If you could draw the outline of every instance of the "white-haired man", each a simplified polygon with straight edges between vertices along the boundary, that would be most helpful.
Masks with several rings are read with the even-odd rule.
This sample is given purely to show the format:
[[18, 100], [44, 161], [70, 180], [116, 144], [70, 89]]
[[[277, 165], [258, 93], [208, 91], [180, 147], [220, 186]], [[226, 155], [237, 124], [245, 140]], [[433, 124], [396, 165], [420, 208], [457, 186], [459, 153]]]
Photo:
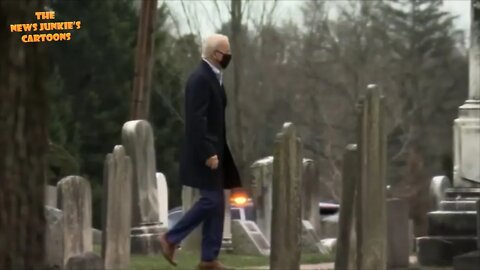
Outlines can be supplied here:
[[175, 226], [160, 238], [162, 254], [171, 264], [176, 265], [173, 259], [175, 249], [182, 240], [199, 225], [203, 223], [202, 231], [201, 260], [198, 270], [219, 270], [227, 268], [218, 262], [217, 258], [219, 254], [222, 242], [225, 207], [224, 189], [236, 189], [241, 187], [240, 177], [226, 140], [225, 121], [225, 110], [227, 103], [226, 93], [223, 84], [223, 70], [226, 69], [231, 59], [230, 48], [228, 37], [218, 34], [213, 34], [206, 39], [203, 46], [202, 61], [188, 79], [185, 92], [185, 136], [181, 151], [180, 170], [179, 176], [183, 185], [199, 189], [201, 197], [179, 221]]

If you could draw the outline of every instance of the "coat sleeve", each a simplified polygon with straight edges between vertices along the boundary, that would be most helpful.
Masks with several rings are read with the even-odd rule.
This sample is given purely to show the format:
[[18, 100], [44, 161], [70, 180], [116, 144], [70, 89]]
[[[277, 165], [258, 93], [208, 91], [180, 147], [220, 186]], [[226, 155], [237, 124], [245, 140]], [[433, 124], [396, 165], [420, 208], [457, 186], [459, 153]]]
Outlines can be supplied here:
[[190, 121], [188, 122], [189, 126], [187, 128], [188, 137], [200, 159], [204, 162], [209, 158], [217, 154], [214, 146], [218, 139], [213, 136], [208, 134], [208, 120], [207, 115], [210, 98], [210, 88], [206, 79], [198, 76], [192, 80], [187, 89], [188, 101], [187, 106], [191, 107], [186, 111], [190, 113], [189, 117]]

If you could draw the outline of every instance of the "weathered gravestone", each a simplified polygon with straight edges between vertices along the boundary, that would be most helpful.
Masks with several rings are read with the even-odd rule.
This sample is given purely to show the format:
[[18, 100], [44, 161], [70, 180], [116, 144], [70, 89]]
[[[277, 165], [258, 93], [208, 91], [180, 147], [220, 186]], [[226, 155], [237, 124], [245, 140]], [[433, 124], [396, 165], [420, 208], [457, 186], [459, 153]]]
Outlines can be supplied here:
[[356, 269], [356, 260], [357, 256], [356, 245], [356, 232], [355, 213], [357, 190], [357, 186], [359, 178], [358, 172], [359, 170], [359, 163], [357, 145], [351, 144], [346, 147], [343, 160], [342, 185], [342, 193], [339, 217], [339, 227], [337, 239], [337, 245], [335, 261], [335, 270], [339, 270]]
[[57, 188], [56, 186], [46, 185], [45, 188], [45, 205], [48, 206], [55, 208], [57, 208]]
[[126, 154], [122, 145], [116, 145], [112, 154], [108, 154], [105, 161], [104, 168], [103, 199], [102, 242], [102, 254], [105, 269], [127, 269], [130, 261], [130, 241], [131, 219], [131, 210], [132, 166], [130, 158]]
[[[199, 189], [194, 188], [186, 186], [182, 186], [182, 208], [184, 215], [200, 198], [200, 193]], [[200, 250], [201, 244], [201, 230], [202, 226], [199, 226], [193, 230], [181, 243], [182, 249], [195, 252]]]
[[67, 270], [103, 270], [103, 262], [101, 258], [96, 254], [92, 252], [86, 252], [84, 253], [83, 253], [72, 256], [69, 258], [65, 268]]
[[319, 212], [319, 202], [321, 201], [321, 197], [319, 181], [318, 175], [317, 168], [314, 161], [310, 159], [303, 159], [303, 166], [302, 189], [302, 220], [308, 220], [313, 227], [316, 235], [320, 235], [321, 231], [320, 224], [321, 224]]
[[387, 199], [388, 227], [388, 254], [387, 260], [389, 269], [408, 268], [409, 264], [410, 246], [409, 239], [410, 241], [409, 232], [409, 220], [408, 205], [407, 201], [400, 199]]
[[387, 269], [387, 230], [386, 195], [386, 140], [384, 122], [384, 99], [379, 88], [374, 85], [368, 85], [367, 94], [365, 99], [359, 106], [359, 132], [358, 144], [360, 171], [361, 176], [357, 190], [357, 206], [356, 210], [357, 234], [357, 267], [360, 269]]
[[45, 206], [46, 231], [45, 236], [45, 247], [46, 255], [45, 253], [46, 264], [47, 268], [54, 269], [63, 269], [64, 263], [64, 253], [63, 214], [61, 210], [49, 206]]
[[270, 269], [274, 270], [281, 269], [298, 270], [300, 266], [301, 242], [302, 229], [301, 210], [301, 196], [300, 192], [301, 188], [302, 170], [302, 150], [301, 142], [297, 135], [294, 125], [290, 123], [285, 123], [281, 131], [276, 137], [275, 142], [273, 172], [273, 184], [272, 209]]
[[64, 224], [63, 228], [64, 250], [64, 262], [66, 263], [70, 257], [81, 254], [85, 252], [93, 251], [92, 236], [92, 213], [91, 190], [90, 183], [85, 179], [79, 176], [68, 176], [60, 181], [57, 185], [58, 195], [58, 203], [60, 208], [63, 212], [63, 220]]
[[271, 218], [272, 200], [272, 185], [273, 163], [273, 158], [274, 157], [270, 156], [263, 159], [259, 160], [255, 162], [251, 165], [251, 172], [253, 180], [253, 191], [252, 193], [256, 211], [256, 222], [261, 231], [265, 236], [270, 243]]
[[[252, 164], [250, 168], [253, 181], [253, 199], [255, 204], [257, 225], [270, 243], [271, 231], [272, 199], [273, 167], [274, 158], [270, 156], [265, 158], [258, 160]], [[301, 211], [303, 220], [308, 220], [314, 227], [316, 235], [320, 235], [320, 218], [318, 209], [318, 205], [320, 201], [320, 195], [317, 170], [314, 161], [310, 159], [303, 159], [302, 164], [301, 194], [303, 198]]]
[[156, 167], [154, 141], [152, 128], [148, 122], [144, 120], [129, 121], [125, 123], [122, 129], [122, 143], [126, 151], [132, 162], [133, 173], [132, 196], [132, 207], [131, 252], [135, 254], [154, 254], [160, 252], [159, 236], [168, 229], [160, 223], [156, 174]]
[[168, 227], [168, 187], [166, 179], [164, 174], [157, 171], [156, 175], [157, 185], [158, 195], [159, 217], [160, 223], [161, 221], [162, 226], [167, 227]]

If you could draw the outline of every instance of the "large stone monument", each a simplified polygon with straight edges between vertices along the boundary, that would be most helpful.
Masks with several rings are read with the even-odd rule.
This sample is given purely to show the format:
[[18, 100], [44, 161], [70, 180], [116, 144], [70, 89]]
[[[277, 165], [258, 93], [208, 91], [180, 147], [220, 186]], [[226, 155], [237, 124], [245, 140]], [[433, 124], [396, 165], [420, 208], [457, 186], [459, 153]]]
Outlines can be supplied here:
[[122, 145], [116, 145], [112, 154], [108, 154], [105, 161], [104, 171], [103, 196], [102, 231], [102, 254], [105, 269], [128, 269], [130, 257], [131, 205], [132, 169], [131, 159], [126, 154]]
[[126, 154], [131, 158], [133, 171], [131, 223], [132, 227], [131, 232], [131, 252], [135, 254], [154, 254], [160, 252], [159, 236], [168, 229], [160, 222], [156, 173], [156, 167], [154, 141], [152, 128], [148, 122], [144, 120], [133, 120], [125, 123], [122, 130], [122, 143], [126, 151]]
[[428, 235], [417, 239], [418, 243], [418, 261], [421, 266], [448, 266], [452, 265], [454, 257], [458, 256], [455, 260], [457, 265], [461, 265], [462, 260], [468, 260], [470, 256], [459, 256], [460, 255], [477, 250], [477, 234], [476, 230], [477, 222], [476, 218], [475, 201], [480, 198], [480, 0], [471, 0], [471, 25], [469, 59], [469, 95], [464, 105], [459, 108], [459, 116], [454, 123], [454, 140], [453, 144], [454, 156], [454, 187], [446, 189], [444, 199], [440, 203], [440, 210], [428, 213]]
[[277, 136], [275, 142], [273, 173], [273, 179], [274, 179], [272, 191], [272, 217], [270, 267], [273, 270], [279, 269], [300, 270], [300, 261], [302, 236], [301, 203], [302, 159], [302, 149], [301, 142], [297, 135], [294, 125], [290, 123], [285, 123], [281, 131]]

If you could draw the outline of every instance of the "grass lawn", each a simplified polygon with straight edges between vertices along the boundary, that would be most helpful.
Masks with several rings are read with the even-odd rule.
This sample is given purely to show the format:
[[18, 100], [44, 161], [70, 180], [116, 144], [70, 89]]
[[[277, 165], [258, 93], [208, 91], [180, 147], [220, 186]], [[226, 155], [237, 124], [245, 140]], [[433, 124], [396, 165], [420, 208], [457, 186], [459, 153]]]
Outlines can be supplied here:
[[[132, 255], [129, 269], [134, 270], [168, 270], [172, 269], [183, 270], [194, 270], [199, 261], [199, 254], [192, 253], [184, 251], [181, 251], [176, 254], [177, 267], [173, 267], [168, 264], [161, 255], [155, 256], [146, 256]], [[269, 257], [244, 256], [229, 254], [221, 254], [219, 260], [226, 265], [229, 266], [241, 268], [246, 267], [261, 266], [265, 266], [269, 264]], [[303, 254], [301, 260], [302, 264], [313, 264], [331, 261], [331, 258], [327, 257], [322, 258], [322, 256], [318, 254]]]
[[[162, 255], [151, 256], [139, 255], [132, 255], [131, 257], [129, 270], [194, 270], [199, 261], [199, 254], [183, 251], [178, 251], [176, 254], [177, 267], [170, 266], [165, 260]], [[265, 266], [269, 265], [269, 257], [249, 256], [243, 256], [224, 253], [220, 255], [219, 260], [226, 265], [239, 268], [259, 266]], [[332, 261], [330, 256], [322, 256], [319, 254], [302, 254], [301, 263], [304, 264], [314, 264]], [[101, 249], [98, 245], [94, 246], [94, 251], [99, 254]]]

